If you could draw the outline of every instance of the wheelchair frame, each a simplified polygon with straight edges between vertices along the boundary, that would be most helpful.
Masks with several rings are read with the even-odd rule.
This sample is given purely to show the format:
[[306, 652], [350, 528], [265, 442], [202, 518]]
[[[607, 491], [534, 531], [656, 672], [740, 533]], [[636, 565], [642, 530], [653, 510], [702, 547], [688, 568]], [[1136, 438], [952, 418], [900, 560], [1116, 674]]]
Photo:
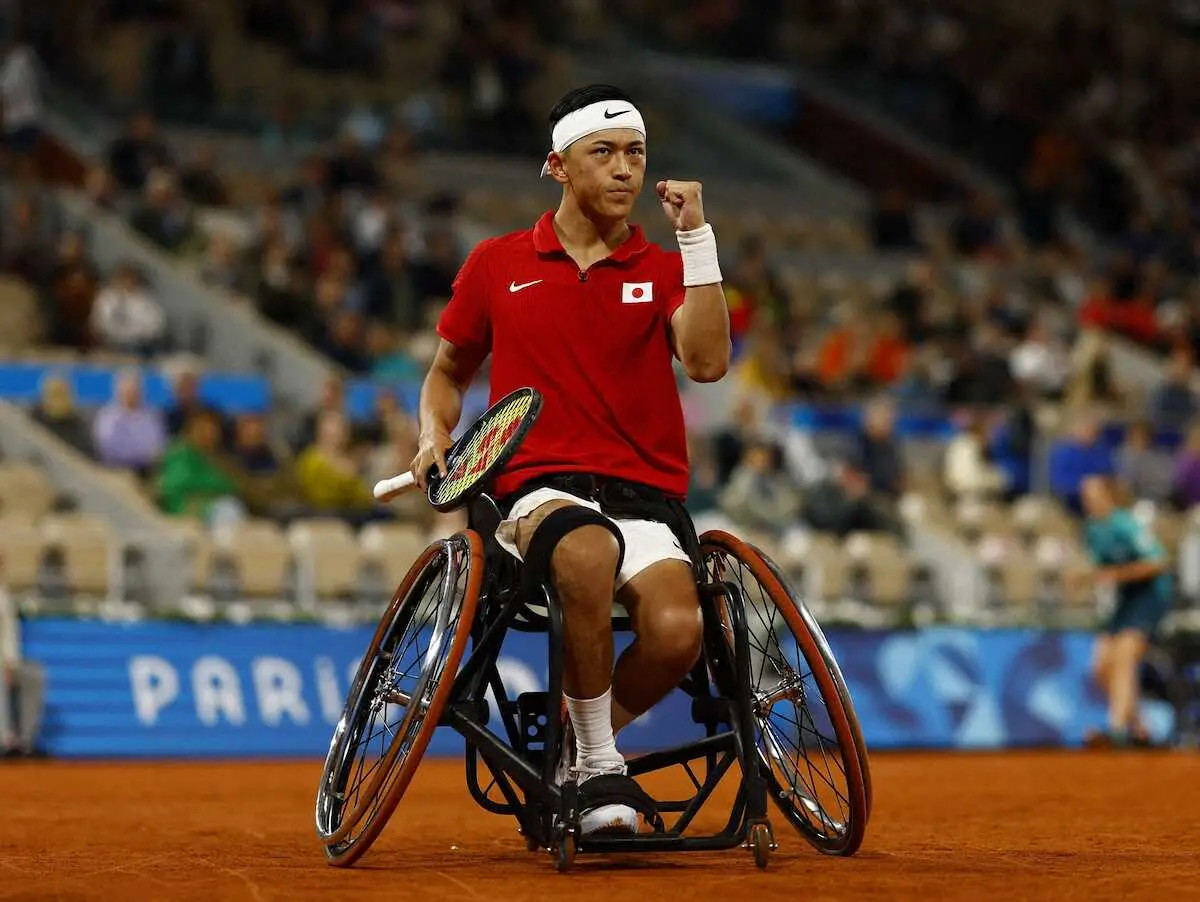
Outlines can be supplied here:
[[[742, 845], [752, 849], [759, 867], [765, 866], [769, 852], [776, 847], [767, 811], [767, 787], [755, 742], [755, 727], [750, 708], [750, 651], [744, 603], [737, 585], [698, 582], [704, 634], [702, 655], [680, 688], [692, 698], [692, 718], [706, 730], [703, 738], [628, 761], [629, 775], [636, 776], [682, 766], [697, 791], [691, 799], [656, 801], [660, 813], [679, 815], [672, 824], [652, 833], [584, 838], [574, 834], [577, 818], [575, 785], [569, 782], [561, 789], [553, 784], [563, 737], [561, 708], [563, 645], [561, 609], [551, 585], [539, 585], [545, 613], [535, 611], [521, 584], [518, 563], [494, 542], [494, 530], [477, 519], [499, 520], [493, 500], [482, 495], [470, 505], [469, 524], [485, 538], [484, 580], [471, 633], [472, 648], [454, 681], [449, 702], [438, 725], [453, 727], [467, 741], [466, 774], [471, 797], [487, 811], [515, 816], [529, 848], [556, 851], [560, 870], [568, 867], [576, 851], [591, 853], [722, 850]], [[549, 683], [547, 692], [527, 692], [510, 699], [496, 666], [509, 628], [524, 632], [546, 632], [549, 637]], [[743, 775], [724, 829], [712, 835], [684, 835], [691, 823], [736, 761]], [[491, 688], [507, 742], [488, 727], [490, 707], [485, 697]], [[733, 634], [733, 655], [723, 634], [716, 601], [723, 598]], [[490, 786], [481, 786], [479, 764], [483, 764], [504, 802], [488, 797]], [[627, 617], [613, 619], [613, 632], [630, 630]], [[697, 777], [692, 763], [704, 761], [704, 779]], [[709, 667], [718, 692], [712, 692]]]

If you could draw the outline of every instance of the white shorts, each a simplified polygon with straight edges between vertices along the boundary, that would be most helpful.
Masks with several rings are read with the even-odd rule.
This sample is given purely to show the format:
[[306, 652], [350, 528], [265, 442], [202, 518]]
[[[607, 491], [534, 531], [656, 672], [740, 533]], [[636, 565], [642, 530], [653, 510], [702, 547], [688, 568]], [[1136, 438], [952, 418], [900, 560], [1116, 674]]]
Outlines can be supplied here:
[[[662, 522], [640, 519], [613, 519], [623, 538], [625, 549], [622, 564], [615, 583], [617, 590], [643, 570], [660, 561], [679, 560], [690, 564], [691, 560], [681, 547], [671, 528]], [[520, 498], [513, 506], [507, 519], [500, 524], [496, 531], [496, 539], [501, 546], [519, 560], [522, 560], [515, 541], [517, 521], [533, 512], [539, 506], [549, 501], [563, 499], [599, 512], [601, 508], [598, 503], [552, 488], [539, 488]]]

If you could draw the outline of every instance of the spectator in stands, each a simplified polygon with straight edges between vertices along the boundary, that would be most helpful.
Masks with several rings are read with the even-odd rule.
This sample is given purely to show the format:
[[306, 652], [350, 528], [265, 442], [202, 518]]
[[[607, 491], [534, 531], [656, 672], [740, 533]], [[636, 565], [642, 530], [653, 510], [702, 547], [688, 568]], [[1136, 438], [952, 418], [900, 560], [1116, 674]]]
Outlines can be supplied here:
[[228, 420], [221, 412], [206, 405], [201, 396], [202, 368], [188, 364], [177, 369], [171, 382], [172, 391], [165, 418], [169, 436], [174, 439], [181, 436], [191, 418], [197, 413], [204, 412], [217, 418], [223, 441], [232, 437], [232, 429]]
[[404, 242], [404, 233], [398, 228], [390, 228], [382, 238], [377, 251], [368, 258], [355, 288], [362, 301], [362, 308], [367, 317], [408, 330], [418, 329], [422, 321], [422, 311], [417, 297], [415, 284]]
[[182, 252], [195, 236], [195, 231], [190, 206], [180, 192], [174, 174], [165, 168], [151, 171], [147, 179], [144, 200], [133, 211], [130, 221], [133, 227], [163, 249], [174, 252]]
[[102, 346], [109, 350], [146, 356], [152, 355], [161, 348], [166, 331], [166, 318], [157, 301], [151, 296], [139, 272], [132, 264], [124, 263], [117, 267], [110, 283], [101, 290], [95, 299], [91, 325], [93, 335]]
[[212, 526], [232, 521], [244, 516], [245, 510], [237, 494], [237, 486], [219, 465], [221, 432], [219, 419], [211, 410], [201, 409], [190, 417], [183, 435], [172, 443], [163, 458], [157, 479], [158, 496], [162, 509], [168, 514], [197, 518]]
[[911, 206], [907, 193], [902, 188], [894, 187], [883, 193], [872, 216], [871, 230], [874, 248], [883, 251], [909, 251], [918, 249], [920, 246], [913, 220]]
[[1035, 316], [1026, 330], [1023, 341], [1012, 350], [1009, 359], [1009, 366], [1014, 379], [1028, 386], [1038, 394], [1050, 398], [1061, 398], [1069, 370], [1069, 362], [1065, 351], [1052, 338], [1044, 317]]
[[444, 301], [451, 296], [453, 282], [461, 265], [452, 231], [439, 228], [428, 231], [425, 237], [424, 255], [412, 266], [414, 288], [418, 304], [423, 308], [433, 301]]
[[1173, 477], [1173, 495], [1177, 505], [1184, 509], [1189, 509], [1200, 504], [1200, 424], [1193, 424], [1187, 431], [1185, 441], [1176, 458]]
[[23, 658], [21, 653], [20, 620], [15, 601], [8, 592], [0, 592], [0, 690], [0, 749], [5, 757], [34, 756], [38, 754], [38, 743], [45, 703], [45, 675], [41, 665]]
[[223, 467], [238, 487], [238, 495], [245, 503], [250, 513], [256, 516], [286, 519], [300, 513], [302, 507], [292, 461], [283, 449], [277, 449], [270, 439], [266, 417], [256, 414], [248, 414], [238, 418], [235, 425], [231, 451], [222, 459]]
[[320, 514], [359, 517], [370, 512], [373, 505], [373, 498], [361, 475], [357, 464], [350, 452], [350, 432], [345, 415], [340, 411], [329, 410], [320, 414], [315, 442], [298, 457], [296, 464], [296, 478], [303, 502]]
[[346, 401], [344, 381], [336, 375], [327, 378], [322, 388], [322, 393], [317, 408], [304, 416], [300, 423], [292, 444], [293, 448], [299, 451], [307, 448], [316, 442], [319, 421], [324, 414], [333, 412], [344, 413]]
[[155, 169], [171, 167], [173, 159], [166, 145], [158, 135], [154, 117], [147, 111], [141, 111], [131, 117], [125, 133], [110, 144], [108, 151], [108, 168], [119, 186], [125, 190], [139, 192], [145, 188], [150, 173]]
[[87, 456], [92, 454], [92, 436], [88, 425], [78, 411], [70, 384], [64, 376], [51, 373], [42, 380], [40, 400], [33, 413], [34, 420], [72, 447]]
[[167, 440], [165, 421], [160, 412], [144, 404], [141, 375], [135, 370], [125, 370], [117, 376], [114, 398], [97, 412], [93, 425], [93, 445], [96, 459], [105, 466], [131, 469], [144, 475], [161, 460]]
[[243, 283], [243, 273], [234, 239], [227, 231], [221, 230], [213, 233], [209, 236], [204, 256], [199, 268], [200, 279], [207, 285], [226, 293], [238, 293]]
[[342, 309], [335, 312], [328, 321], [325, 334], [316, 343], [318, 348], [332, 360], [353, 373], [363, 374], [370, 370], [371, 360], [367, 352], [363, 317], [350, 309]]
[[954, 250], [966, 258], [991, 257], [998, 252], [1001, 242], [1001, 229], [999, 221], [1000, 205], [996, 198], [987, 194], [977, 194], [957, 216], [951, 228]]
[[956, 501], [987, 500], [999, 496], [1006, 486], [1006, 475], [988, 459], [986, 419], [978, 412], [967, 411], [961, 417], [961, 428], [957, 435], [946, 445], [944, 465], [944, 484]]
[[878, 399], [869, 403], [864, 412], [862, 430], [857, 439], [858, 446], [856, 455], [867, 475], [871, 491], [892, 499], [898, 498], [904, 487], [904, 468], [902, 452], [895, 431], [895, 416], [893, 407], [885, 399]]
[[734, 470], [727, 485], [720, 491], [719, 508], [740, 528], [779, 537], [793, 524], [800, 505], [800, 496], [784, 468], [781, 449], [772, 442], [756, 441], [747, 446], [742, 460]]
[[1113, 452], [1101, 438], [1098, 423], [1093, 415], [1081, 415], [1077, 420], [1069, 436], [1053, 445], [1051, 449], [1049, 463], [1049, 481], [1051, 492], [1056, 496], [1073, 512], [1081, 514], [1080, 488], [1084, 478], [1093, 475], [1112, 476], [1116, 471]]
[[3, 61], [0, 65], [0, 106], [2, 110], [4, 147], [10, 165], [28, 175], [36, 164], [34, 155], [40, 142], [42, 128], [43, 106], [40, 64], [34, 49], [24, 42], [18, 31], [12, 30], [3, 43]]
[[46, 227], [45, 207], [41, 206], [31, 195], [17, 195], [4, 220], [3, 246], [1, 250], [4, 269], [35, 285], [43, 284], [53, 270], [55, 254], [54, 245]]
[[803, 499], [803, 518], [811, 528], [817, 531], [834, 533], [842, 538], [854, 531], [888, 532], [899, 536], [903, 535], [900, 525], [892, 516], [872, 499], [868, 474], [851, 455], [833, 463], [833, 475], [816, 483], [808, 488]]
[[1164, 379], [1155, 392], [1151, 404], [1151, 412], [1155, 425], [1162, 429], [1179, 429], [1198, 413], [1197, 397], [1192, 385], [1194, 368], [1190, 350], [1185, 348], [1177, 348], [1171, 354], [1166, 367]]
[[196, 151], [190, 163], [182, 169], [179, 181], [183, 196], [188, 202], [200, 206], [225, 206], [229, 201], [229, 193], [217, 171], [217, 159], [216, 148], [210, 144], [202, 144]]
[[78, 231], [70, 230], [63, 233], [59, 240], [57, 257], [50, 277], [49, 288], [50, 301], [48, 312], [50, 339], [55, 345], [72, 347], [82, 350], [89, 349], [93, 343], [91, 324], [99, 283], [98, 273], [88, 257], [83, 239]]
[[1149, 500], [1160, 504], [1171, 499], [1173, 487], [1173, 466], [1169, 454], [1154, 446], [1154, 437], [1151, 425], [1146, 421], [1132, 423], [1126, 431], [1125, 439], [1116, 454], [1116, 468], [1118, 477], [1135, 500]]

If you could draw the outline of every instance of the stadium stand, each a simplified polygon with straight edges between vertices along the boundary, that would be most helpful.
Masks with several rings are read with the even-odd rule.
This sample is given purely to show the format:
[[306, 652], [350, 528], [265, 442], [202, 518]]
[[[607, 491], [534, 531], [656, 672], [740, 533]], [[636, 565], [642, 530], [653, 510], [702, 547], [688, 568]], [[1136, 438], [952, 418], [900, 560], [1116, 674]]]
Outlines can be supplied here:
[[[540, 122], [549, 92], [585, 61], [569, 33], [539, 32], [566, 17], [520, 14], [458, 20], [451, 9], [387, 3], [322, 24], [302, 2], [274, 22], [260, 3], [175, 4], [167, 19], [100, 8], [88, 12], [109, 37], [54, 72], [68, 111], [84, 96], [96, 136], [83, 184], [66, 192], [10, 180], [3, 191], [6, 228], [38, 237], [5, 258], [3, 339], [13, 345], [0, 375], [0, 394], [101, 469], [92, 422], [129, 366], [141, 369], [145, 404], [167, 423], [168, 445], [144, 471], [121, 476], [187, 553], [187, 591], [217, 600], [282, 598], [308, 612], [379, 597], [443, 521], [415, 505], [384, 513], [354, 495], [410, 455], [415, 391], [434, 346], [431, 328], [461, 259], [479, 238], [527, 225], [554, 197], [524, 172], [543, 149]], [[696, 474], [692, 497], [697, 516], [752, 532], [822, 602], [862, 601], [882, 617], [907, 618], [923, 604], [939, 616], [1080, 612], [1058, 575], [1079, 556], [1074, 492], [1082, 472], [1135, 465], [1121, 443], [1132, 416], [1161, 411], [1146, 451], [1172, 461], [1195, 408], [1193, 360], [1178, 354], [1171, 374], [1129, 351], [1119, 332], [1166, 347], [1179, 330], [1098, 317], [1088, 249], [1068, 242], [1039, 243], [1020, 204], [978, 197], [930, 206], [911, 193], [887, 191], [859, 208], [831, 209], [797, 191], [715, 175], [705, 181], [720, 234], [739, 359], [723, 388], [686, 390], [697, 460], [711, 460], [711, 474]], [[851, 31], [821, 4], [790, 5], [778, 31], [780, 57], [840, 72], [863, 61], [839, 45]], [[1174, 553], [1185, 556], [1195, 540], [1184, 445], [1177, 473], [1146, 513]], [[166, 456], [194, 464], [220, 483], [197, 517], [168, 510], [160, 487]], [[464, 90], [463, 59], [533, 72], [533, 81], [504, 83], [488, 110]], [[641, 15], [664, 22], [660, 41], [703, 41], [682, 5], [641, 4]], [[330, 465], [349, 475], [340, 502], [304, 494], [305, 474]], [[159, 91], [163, 55], [181, 43], [197, 54], [186, 80]], [[218, 411], [216, 444], [198, 449], [187, 425], [208, 405]], [[117, 336], [105, 324], [117, 302], [139, 310], [145, 332]], [[499, 142], [485, 119], [515, 105], [518, 125]], [[79, 550], [70, 573], [98, 573], [99, 557]], [[63, 60], [63, 47], [46, 46], [54, 26], [33, 42], [46, 61]], [[879, 427], [863, 425], [862, 404], [892, 412]], [[736, 29], [757, 30], [772, 4], [761, 4]], [[670, 160], [686, 153], [686, 143], [664, 126]], [[86, 522], [71, 527], [72, 548], [87, 549]], [[513, 36], [516, 59], [487, 57]], [[1080, 424], [1095, 413], [1105, 424], [1093, 438]], [[964, 567], [980, 589], [960, 599]], [[362, 16], [384, 16], [386, 26], [373, 35]], [[663, 239], [662, 223], [646, 217], [651, 235]], [[651, 122], [668, 117], [650, 101]]]

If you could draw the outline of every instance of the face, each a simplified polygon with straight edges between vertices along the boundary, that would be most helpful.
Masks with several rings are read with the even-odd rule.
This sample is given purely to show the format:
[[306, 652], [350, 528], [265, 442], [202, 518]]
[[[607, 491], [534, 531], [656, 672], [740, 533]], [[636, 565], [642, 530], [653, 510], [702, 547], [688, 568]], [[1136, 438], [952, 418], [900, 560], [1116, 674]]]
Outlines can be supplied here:
[[1092, 476], [1084, 479], [1081, 485], [1081, 498], [1085, 512], [1089, 517], [1098, 518], [1106, 516], [1114, 508], [1114, 501], [1111, 492], [1104, 478]]
[[631, 129], [610, 129], [593, 134], [578, 141], [561, 156], [555, 155], [551, 162], [551, 174], [560, 184], [569, 185], [580, 207], [586, 211], [607, 218], [617, 219], [629, 216], [643, 185], [646, 166], [646, 146], [641, 134]]
[[133, 377], [122, 377], [118, 384], [117, 391], [118, 397], [122, 405], [128, 409], [132, 409], [138, 407], [141, 401], [141, 385], [137, 378]]
[[220, 436], [218, 425], [215, 419], [207, 413], [194, 417], [191, 424], [190, 435], [192, 443], [202, 450], [211, 451], [217, 447]]
[[328, 413], [321, 418], [319, 429], [319, 441], [324, 448], [341, 449], [345, 444], [347, 432], [345, 420], [341, 414], [335, 413]]
[[244, 416], [238, 422], [238, 444], [245, 448], [254, 448], [265, 444], [266, 434], [265, 422], [262, 417], [256, 416]]

